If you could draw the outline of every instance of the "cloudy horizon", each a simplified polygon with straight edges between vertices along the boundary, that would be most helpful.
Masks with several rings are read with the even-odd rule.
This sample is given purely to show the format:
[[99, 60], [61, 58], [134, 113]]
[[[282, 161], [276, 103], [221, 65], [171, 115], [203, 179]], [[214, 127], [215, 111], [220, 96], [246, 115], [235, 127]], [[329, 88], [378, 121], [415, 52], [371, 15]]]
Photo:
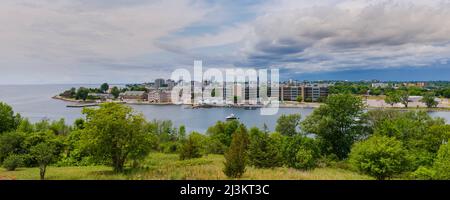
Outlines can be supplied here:
[[378, 79], [383, 80], [450, 80], [450, 0], [418, 0], [414, 1], [400, 0], [363, 0], [359, 1], [339, 0], [308, 1], [304, 0], [245, 0], [237, 2], [214, 0], [24, 0], [3, 0], [0, 4], [0, 68], [2, 72], [1, 84], [84, 83], [126, 83], [147, 82], [159, 77], [168, 78], [173, 70], [179, 68], [192, 69], [194, 60], [203, 60], [204, 68], [232, 68], [236, 67], [279, 68], [281, 72], [280, 79], [319, 80], [327, 79], [354, 80]]

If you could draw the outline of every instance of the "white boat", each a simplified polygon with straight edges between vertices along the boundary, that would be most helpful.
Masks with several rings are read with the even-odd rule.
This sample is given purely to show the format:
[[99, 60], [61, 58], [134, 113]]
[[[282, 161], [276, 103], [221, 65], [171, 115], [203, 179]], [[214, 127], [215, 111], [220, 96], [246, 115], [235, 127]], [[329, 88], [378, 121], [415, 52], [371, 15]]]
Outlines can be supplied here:
[[225, 118], [227, 119], [225, 120], [233, 120], [240, 119], [233, 114], [231, 114]]

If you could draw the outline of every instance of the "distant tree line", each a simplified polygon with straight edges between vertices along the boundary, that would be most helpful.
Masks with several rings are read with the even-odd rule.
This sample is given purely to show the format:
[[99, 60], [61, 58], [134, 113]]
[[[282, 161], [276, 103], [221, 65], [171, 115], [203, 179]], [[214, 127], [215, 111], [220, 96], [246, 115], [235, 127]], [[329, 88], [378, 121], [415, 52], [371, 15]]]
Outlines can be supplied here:
[[89, 95], [89, 93], [102, 93], [104, 94], [109, 93], [116, 99], [118, 98], [120, 93], [125, 91], [128, 89], [126, 88], [120, 89], [116, 86], [112, 87], [110, 91], [110, 87], [108, 83], [102, 83], [99, 88], [93, 88], [79, 87], [78, 89], [74, 87], [59, 94], [59, 96], [66, 98], [80, 100], [86, 101], [87, 100], [97, 100], [98, 98], [99, 97]]

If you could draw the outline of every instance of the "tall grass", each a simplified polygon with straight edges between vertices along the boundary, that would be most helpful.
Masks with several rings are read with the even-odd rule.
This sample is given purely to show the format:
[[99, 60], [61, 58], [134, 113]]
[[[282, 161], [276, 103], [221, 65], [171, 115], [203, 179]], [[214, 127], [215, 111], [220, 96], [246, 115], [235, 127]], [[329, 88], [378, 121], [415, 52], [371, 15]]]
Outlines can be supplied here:
[[[224, 159], [222, 155], [208, 155], [201, 158], [180, 161], [178, 155], [174, 154], [151, 153], [148, 158], [141, 163], [141, 168], [126, 171], [120, 174], [113, 173], [111, 168], [106, 166], [67, 167], [49, 167], [47, 171], [46, 178], [52, 180], [92, 180], [105, 179], [109, 180], [118, 179], [145, 180], [149, 179], [154, 180], [206, 180], [229, 179], [222, 173]], [[371, 178], [348, 170], [336, 168], [318, 168], [308, 171], [297, 170], [283, 167], [271, 169], [260, 169], [248, 167], [242, 179], [259, 180], [273, 179], [271, 180], [340, 180], [369, 179]], [[19, 168], [15, 171], [10, 171], [0, 168], [0, 179], [39, 179], [39, 168]]]

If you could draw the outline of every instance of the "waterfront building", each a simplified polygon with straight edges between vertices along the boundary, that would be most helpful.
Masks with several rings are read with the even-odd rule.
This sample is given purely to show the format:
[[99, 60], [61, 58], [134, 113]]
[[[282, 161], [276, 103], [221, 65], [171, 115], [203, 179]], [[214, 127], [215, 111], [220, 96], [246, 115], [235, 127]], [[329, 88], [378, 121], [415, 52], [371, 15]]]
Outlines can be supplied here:
[[153, 103], [171, 103], [171, 91], [168, 89], [153, 89], [148, 92], [148, 102]]
[[315, 83], [311, 84], [308, 84], [304, 85], [303, 96], [304, 101], [311, 101], [315, 102], [316, 101], [320, 101], [328, 96], [328, 84], [324, 84]]
[[[269, 98], [273, 100], [274, 98], [283, 101], [297, 101], [300, 96], [302, 101], [313, 102], [322, 100], [328, 96], [328, 89], [329, 83], [302, 83], [295, 81], [291, 81], [283, 83], [274, 87], [270, 86], [266, 87], [259, 86], [259, 78], [257, 81], [249, 82], [250, 81], [241, 82], [225, 81], [221, 84], [211, 81], [206, 81], [198, 82], [194, 81], [188, 82], [179, 82], [178, 85], [180, 87], [184, 84], [188, 84], [189, 92], [187, 96], [184, 92], [181, 101], [185, 104], [228, 104], [251, 105], [262, 104], [261, 94], [266, 93]], [[148, 97], [149, 101], [157, 101], [159, 93], [153, 92]], [[272, 91], [275, 92], [276, 96], [271, 97]], [[212, 90], [216, 91], [214, 96], [212, 96]], [[269, 85], [271, 83], [265, 83]]]
[[244, 103], [247, 104], [253, 104], [251, 105], [257, 104], [259, 103], [258, 86], [258, 82], [252, 82], [247, 81], [244, 85], [245, 85], [244, 90]]
[[313, 83], [309, 84], [284, 84], [280, 86], [280, 100], [283, 101], [297, 101], [298, 97], [301, 97], [302, 101], [311, 102], [319, 101], [322, 99], [326, 98], [328, 95], [328, 84], [322, 83]]
[[297, 99], [299, 96], [303, 98], [303, 89], [305, 89], [301, 86], [296, 86], [282, 85], [280, 88], [280, 99], [283, 101], [297, 101]]
[[119, 94], [119, 98], [123, 101], [127, 102], [142, 101], [147, 101], [148, 97], [147, 93], [144, 91], [127, 91], [123, 93], [121, 93]]

